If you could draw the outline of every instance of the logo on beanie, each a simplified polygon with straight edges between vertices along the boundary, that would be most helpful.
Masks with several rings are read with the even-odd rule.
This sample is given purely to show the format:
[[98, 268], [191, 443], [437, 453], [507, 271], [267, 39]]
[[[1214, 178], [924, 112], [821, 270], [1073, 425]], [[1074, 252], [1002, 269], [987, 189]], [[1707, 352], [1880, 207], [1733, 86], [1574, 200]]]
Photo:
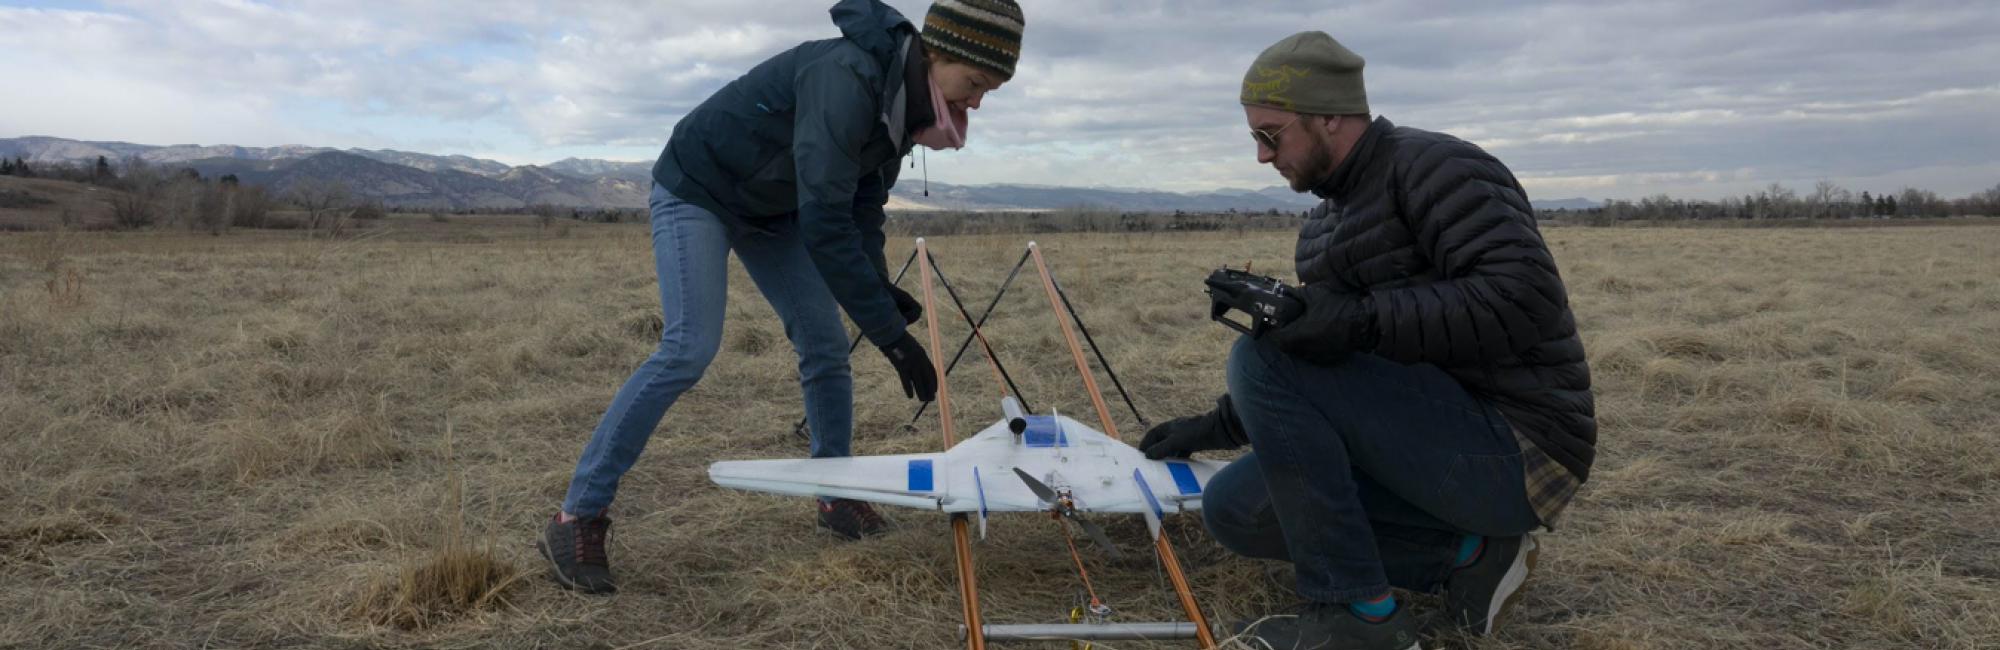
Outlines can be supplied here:
[[1256, 67], [1256, 73], [1263, 81], [1251, 81], [1247, 79], [1244, 83], [1241, 102], [1266, 104], [1289, 110], [1293, 108], [1293, 101], [1285, 95], [1292, 89], [1293, 83], [1297, 78], [1306, 76], [1310, 71], [1287, 64], [1274, 69], [1261, 67]]

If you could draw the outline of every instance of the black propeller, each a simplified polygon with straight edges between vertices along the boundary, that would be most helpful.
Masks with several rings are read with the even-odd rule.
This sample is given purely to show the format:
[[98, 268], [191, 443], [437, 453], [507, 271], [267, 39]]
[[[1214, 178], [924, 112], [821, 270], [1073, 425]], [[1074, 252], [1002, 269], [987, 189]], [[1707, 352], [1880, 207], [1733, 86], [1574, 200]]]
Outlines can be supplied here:
[[1099, 526], [1086, 519], [1076, 512], [1071, 501], [1051, 488], [1017, 467], [1012, 469], [1043, 502], [1050, 504], [1054, 512], [1077, 523], [1082, 529], [1112, 557], [1120, 558], [1124, 557], [1107, 537]]

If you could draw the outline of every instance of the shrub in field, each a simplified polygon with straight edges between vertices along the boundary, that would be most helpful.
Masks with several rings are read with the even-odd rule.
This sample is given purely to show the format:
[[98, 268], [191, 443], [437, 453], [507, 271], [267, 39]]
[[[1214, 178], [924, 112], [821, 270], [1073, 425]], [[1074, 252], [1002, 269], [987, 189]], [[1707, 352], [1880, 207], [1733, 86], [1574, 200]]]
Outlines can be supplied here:
[[29, 209], [52, 203], [52, 201], [34, 193], [24, 190], [18, 190], [0, 189], [0, 208], [11, 209]]
[[111, 200], [113, 223], [119, 230], [135, 230], [151, 226], [158, 219], [159, 213], [155, 189], [151, 186], [136, 187], [115, 197]]
[[344, 211], [351, 201], [351, 193], [343, 181], [312, 177], [298, 180], [285, 189], [285, 197], [287, 201], [307, 212], [307, 228], [317, 231], [329, 217], [344, 216]]
[[270, 212], [276, 200], [265, 187], [235, 185], [230, 187], [233, 199], [229, 207], [228, 218], [232, 226], [250, 228], [266, 228], [271, 222]]
[[367, 201], [355, 208], [349, 216], [350, 219], [371, 221], [385, 219], [388, 213], [382, 203], [374, 201]]

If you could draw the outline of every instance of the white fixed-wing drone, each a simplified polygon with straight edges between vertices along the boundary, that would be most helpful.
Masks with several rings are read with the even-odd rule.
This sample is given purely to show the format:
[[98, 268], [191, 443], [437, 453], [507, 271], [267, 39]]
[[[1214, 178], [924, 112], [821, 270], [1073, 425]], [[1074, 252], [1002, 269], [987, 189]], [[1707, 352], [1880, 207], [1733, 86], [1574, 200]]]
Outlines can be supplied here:
[[[1216, 644], [1159, 521], [1164, 515], [1199, 510], [1204, 486], [1226, 463], [1200, 460], [1151, 460], [1118, 438], [1100, 391], [1070, 325], [1073, 319], [1088, 341], [1089, 333], [1055, 282], [1037, 246], [1031, 241], [1014, 273], [1033, 257], [1073, 358], [1103, 429], [1094, 428], [1053, 411], [1046, 415], [1029, 415], [1019, 399], [1003, 390], [1000, 420], [961, 442], [954, 439], [947, 378], [950, 370], [941, 353], [937, 317], [927, 317], [930, 353], [938, 379], [936, 399], [945, 451], [933, 453], [812, 459], [720, 461], [710, 466], [710, 479], [725, 487], [788, 495], [844, 498], [950, 513], [964, 621], [960, 631], [969, 650], [984, 650], [987, 641], [1051, 639], [1131, 640], [1195, 639], [1204, 649]], [[1137, 513], [1145, 516], [1154, 549], [1188, 620], [1157, 622], [1111, 622], [1111, 609], [1099, 601], [1072, 540], [1069, 548], [1090, 598], [1090, 621], [1081, 622], [1080, 609], [1072, 610], [1070, 625], [982, 625], [967, 522], [976, 513], [982, 540], [992, 512], [1047, 512], [1076, 523], [1112, 556], [1120, 554], [1098, 526], [1082, 513]], [[977, 336], [989, 363], [1009, 388], [1013, 383], [979, 330], [986, 317], [972, 318], [927, 251], [924, 239], [918, 239], [911, 257], [920, 267], [924, 313], [936, 316], [932, 276], [942, 283], [972, 331], [965, 343]], [[1117, 378], [1092, 341], [1104, 370], [1116, 384]], [[993, 299], [995, 306], [1015, 275], [1011, 272]]]
[[1202, 487], [1225, 463], [1202, 460], [1148, 460], [1135, 448], [1064, 415], [1023, 415], [1014, 397], [1002, 398], [1003, 419], [941, 453], [788, 460], [723, 461], [710, 466], [710, 479], [725, 487], [798, 496], [822, 496], [977, 515], [982, 540], [990, 512], [1039, 512], [1053, 510], [1072, 519], [1112, 554], [1119, 553], [1096, 526], [1079, 513], [1128, 513], [1145, 515], [1151, 533], [1157, 536], [1162, 515], [1200, 509]]

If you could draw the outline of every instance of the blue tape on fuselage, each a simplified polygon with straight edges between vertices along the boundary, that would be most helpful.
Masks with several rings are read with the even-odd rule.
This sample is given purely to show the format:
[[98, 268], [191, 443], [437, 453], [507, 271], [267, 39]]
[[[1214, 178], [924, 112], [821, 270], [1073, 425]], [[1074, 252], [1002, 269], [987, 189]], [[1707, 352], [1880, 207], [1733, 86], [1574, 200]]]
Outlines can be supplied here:
[[930, 492], [933, 488], [933, 460], [913, 460], [908, 462], [907, 477], [908, 492]]
[[1025, 418], [1028, 425], [1022, 439], [1023, 444], [1029, 447], [1044, 447], [1069, 446], [1070, 442], [1060, 428], [1059, 423], [1054, 416], [1040, 415], [1030, 415]]
[[1202, 489], [1191, 467], [1181, 462], [1166, 462], [1167, 466], [1179, 492], [1184, 495], [1200, 494]]

